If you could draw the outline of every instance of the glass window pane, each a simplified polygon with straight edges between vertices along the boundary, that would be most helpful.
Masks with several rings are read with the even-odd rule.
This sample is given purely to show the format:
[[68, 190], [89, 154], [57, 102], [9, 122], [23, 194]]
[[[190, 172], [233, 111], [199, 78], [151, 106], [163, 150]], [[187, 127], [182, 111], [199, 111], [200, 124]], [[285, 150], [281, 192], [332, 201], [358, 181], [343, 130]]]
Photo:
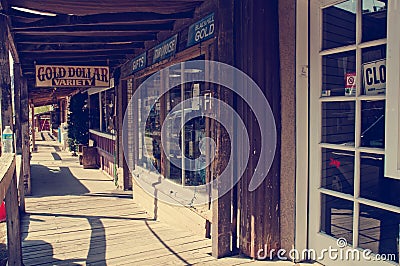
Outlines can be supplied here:
[[322, 149], [322, 177], [321, 184], [323, 188], [325, 188], [349, 194], [353, 194], [354, 188], [354, 152], [349, 152], [337, 150], [329, 149]]
[[370, 95], [385, 94], [386, 84], [386, 45], [377, 46], [363, 49], [362, 50], [362, 74], [363, 78], [362, 82], [363, 88], [363, 94]]
[[386, 38], [387, 34], [387, 11], [386, 4], [387, 0], [362, 0], [362, 39], [364, 42], [383, 38]]
[[[167, 136], [166, 147], [163, 147], [165, 152], [167, 152], [169, 157], [167, 161], [165, 177], [179, 184], [183, 183], [182, 182], [182, 170], [180, 166], [174, 164], [173, 161], [180, 161], [182, 157], [181, 154], [181, 148], [180, 143], [172, 140], [179, 138], [180, 140], [181, 130], [176, 136], [171, 134]], [[180, 85], [170, 90], [166, 95], [167, 99], [166, 106], [166, 113], [168, 113], [179, 104], [181, 103], [181, 90]], [[181, 128], [181, 111], [179, 110], [171, 114], [169, 120], [164, 122], [170, 127], [177, 128]], [[169, 78], [180, 79], [180, 75], [173, 76], [171, 73]], [[168, 128], [168, 132], [172, 132], [172, 128]]]
[[361, 146], [367, 147], [384, 148], [385, 136], [385, 101], [362, 101], [362, 110], [361, 133]]
[[356, 35], [356, 1], [349, 0], [339, 4], [323, 9], [323, 49], [328, 49], [347, 45], [355, 43]]
[[355, 96], [355, 85], [351, 94], [346, 94], [346, 88], [349, 83], [348, 78], [352, 77], [355, 81], [356, 63], [356, 55], [354, 50], [347, 52], [323, 56], [322, 61], [322, 70], [323, 74], [322, 79], [322, 96]]
[[392, 212], [360, 204], [359, 233], [359, 246], [365, 249], [369, 249], [376, 254], [386, 255], [393, 254], [397, 257], [393, 260], [398, 262], [399, 244], [399, 231], [400, 215]]
[[400, 187], [400, 180], [384, 177], [384, 155], [376, 155], [372, 154], [362, 153], [361, 156], [361, 189], [360, 193], [361, 197], [393, 205], [400, 207], [400, 199], [399, 195]]
[[354, 146], [355, 134], [355, 102], [351, 101], [349, 102], [324, 102], [322, 105], [322, 142], [326, 143], [339, 144], [345, 145]]
[[90, 105], [89, 112], [89, 117], [90, 127], [91, 129], [100, 130], [100, 113], [99, 98], [99, 94], [97, 93], [89, 96], [89, 101]]
[[[157, 94], [160, 87], [160, 79], [158, 78], [153, 81], [146, 84], [149, 89], [144, 95], [140, 95], [140, 100], [138, 103], [138, 118], [142, 121], [146, 121], [144, 125], [145, 128], [139, 128], [138, 133], [138, 152], [136, 164], [151, 170], [150, 165], [154, 165], [154, 170], [160, 172], [161, 170], [161, 154], [160, 145], [161, 141], [160, 114], [160, 105], [158, 100], [155, 104], [154, 102], [157, 98]], [[146, 77], [141, 80], [143, 81], [148, 77]], [[148, 112], [148, 117], [145, 116]]]
[[111, 90], [103, 91], [102, 94], [104, 100], [103, 105], [103, 115], [102, 119], [103, 131], [108, 132], [106, 133], [114, 134], [115, 132], [114, 118], [116, 110], [115, 101], [114, 89], [109, 89]]
[[[200, 108], [200, 102], [193, 101], [191, 105], [185, 108], [185, 116], [198, 116], [189, 120], [185, 124], [185, 156], [196, 161], [189, 162], [185, 167], [185, 185], [201, 185], [206, 183], [206, 172], [205, 168], [206, 162], [206, 158], [202, 152], [201, 141], [206, 135], [205, 118], [202, 114], [202, 108]], [[204, 96], [205, 83], [201, 82], [197, 83], [187, 83], [185, 87], [185, 99], [190, 99], [194, 97], [199, 97]], [[201, 169], [194, 171], [189, 169]]]
[[345, 238], [350, 245], [352, 243], [353, 225], [353, 202], [322, 194], [321, 199], [322, 213], [321, 220], [321, 231], [327, 234], [337, 238]]

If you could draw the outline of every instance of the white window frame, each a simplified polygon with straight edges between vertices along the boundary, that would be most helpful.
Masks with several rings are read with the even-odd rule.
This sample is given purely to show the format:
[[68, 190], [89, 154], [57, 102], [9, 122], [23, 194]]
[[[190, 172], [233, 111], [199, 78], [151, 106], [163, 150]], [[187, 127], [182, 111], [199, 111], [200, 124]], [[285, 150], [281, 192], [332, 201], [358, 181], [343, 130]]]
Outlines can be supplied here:
[[385, 123], [386, 127], [385, 136], [385, 176], [393, 178], [400, 179], [400, 153], [399, 155], [400, 145], [399, 136], [400, 124], [399, 120], [400, 114], [400, 110], [399, 106], [400, 100], [400, 75], [399, 71], [400, 67], [400, 38], [398, 32], [398, 27], [400, 24], [400, 3], [396, 0], [390, 0], [388, 3], [388, 21], [387, 66], [387, 88], [386, 93], [387, 97], [386, 102], [386, 108]]
[[[400, 39], [396, 32], [396, 26], [400, 24], [400, 3], [396, 0], [388, 0], [388, 38], [361, 43], [361, 1], [357, 2], [357, 29], [356, 44], [321, 51], [322, 43], [322, 9], [345, 1], [347, 0], [310, 0], [309, 27], [309, 77], [310, 81], [309, 96], [309, 118], [305, 117], [298, 121], [309, 122], [308, 133], [309, 148], [308, 159], [308, 178], [304, 178], [305, 169], [297, 172], [298, 185], [297, 191], [307, 185], [301, 183], [309, 184], [307, 189], [309, 197], [306, 205], [304, 201], [297, 203], [298, 213], [306, 211], [308, 219], [308, 232], [307, 247], [318, 251], [329, 246], [336, 247], [336, 238], [320, 232], [321, 216], [321, 194], [329, 195], [338, 198], [353, 201], [353, 235], [352, 244], [347, 248], [358, 248], [359, 211], [360, 203], [400, 214], [400, 208], [398, 207], [366, 199], [360, 197], [360, 153], [385, 154], [385, 174], [387, 174], [391, 163], [395, 165], [395, 177], [400, 177], [400, 161], [399, 148], [400, 142], [398, 133], [400, 124], [399, 117], [400, 109], [398, 105], [400, 97], [400, 76], [397, 72], [400, 68]], [[322, 56], [351, 50], [356, 52], [357, 59], [356, 68], [358, 76], [361, 72], [361, 49], [383, 44], [387, 44], [387, 84], [386, 95], [362, 95], [361, 87], [362, 83], [361, 79], [357, 77], [357, 95], [353, 97], [321, 97], [322, 73]], [[352, 101], [356, 103], [355, 145], [350, 147], [331, 144], [321, 143], [321, 126], [322, 116], [321, 111], [322, 103], [332, 101]], [[321, 148], [331, 148], [355, 152], [354, 168], [354, 196], [326, 189], [321, 188]], [[361, 121], [361, 104], [362, 100], [386, 100], [385, 133], [386, 149], [360, 147]], [[304, 230], [304, 220], [296, 219], [302, 223], [296, 226], [296, 237], [300, 237], [303, 242], [295, 243], [299, 246], [304, 246], [304, 236], [299, 230]], [[366, 261], [348, 262], [340, 261], [340, 265], [365, 265]], [[298, 145], [298, 152], [305, 156], [305, 148]], [[299, 142], [305, 141], [303, 134], [298, 131]], [[337, 265], [338, 262], [320, 261], [327, 265]], [[379, 265], [394, 265], [388, 261], [379, 263]], [[297, 93], [305, 93], [302, 89], [297, 86]], [[304, 41], [296, 45], [303, 46], [308, 42]], [[301, 105], [304, 106], [306, 100], [304, 96]], [[298, 69], [302, 63], [297, 61]], [[299, 79], [299, 72], [296, 78]], [[304, 198], [296, 197], [300, 200]]]

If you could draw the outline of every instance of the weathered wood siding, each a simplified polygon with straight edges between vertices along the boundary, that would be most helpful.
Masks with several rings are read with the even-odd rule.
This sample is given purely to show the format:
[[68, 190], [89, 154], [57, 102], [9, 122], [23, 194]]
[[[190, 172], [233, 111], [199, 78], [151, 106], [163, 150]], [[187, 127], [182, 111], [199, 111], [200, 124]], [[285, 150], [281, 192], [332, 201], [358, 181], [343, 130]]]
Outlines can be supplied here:
[[[278, 135], [277, 148], [273, 164], [263, 183], [253, 192], [248, 192], [248, 186], [258, 160], [260, 143], [260, 133], [258, 126], [262, 127], [266, 125], [259, 125], [253, 115], [242, 101], [238, 100], [237, 105], [238, 109], [242, 114], [250, 136], [250, 155], [249, 162], [243, 177], [238, 184], [238, 207], [240, 215], [239, 244], [241, 253], [251, 257], [256, 258], [258, 249], [264, 249], [266, 244], [270, 249], [280, 247], [280, 223], [279, 219], [280, 211], [280, 140], [281, 102], [279, 72], [280, 63], [279, 58], [278, 1], [235, 0], [235, 60], [236, 66], [250, 76], [258, 85], [268, 100], [274, 114]], [[250, 97], [253, 92], [249, 91]]]

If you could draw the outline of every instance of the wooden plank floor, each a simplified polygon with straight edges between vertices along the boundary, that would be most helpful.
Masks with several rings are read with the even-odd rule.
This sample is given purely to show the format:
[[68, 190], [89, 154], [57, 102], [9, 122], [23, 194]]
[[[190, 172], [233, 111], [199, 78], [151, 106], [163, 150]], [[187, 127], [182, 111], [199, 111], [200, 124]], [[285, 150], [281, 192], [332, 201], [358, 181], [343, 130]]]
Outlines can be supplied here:
[[[82, 169], [77, 160], [68, 153], [60, 151], [55, 142], [50, 140], [46, 133], [43, 139], [41, 134], [37, 140], [38, 152], [32, 155], [32, 196], [27, 197], [26, 201], [27, 213], [22, 219], [23, 261], [25, 265], [197, 265], [228, 265], [259, 264], [266, 265], [266, 262], [257, 262], [243, 258], [226, 258], [217, 260], [210, 255], [211, 249], [211, 240], [198, 236], [193, 236], [189, 232], [171, 227], [164, 223], [148, 219], [145, 211], [132, 200], [131, 192], [115, 191], [112, 181], [97, 170]], [[274, 265], [294, 265], [288, 262], [269, 262]]]

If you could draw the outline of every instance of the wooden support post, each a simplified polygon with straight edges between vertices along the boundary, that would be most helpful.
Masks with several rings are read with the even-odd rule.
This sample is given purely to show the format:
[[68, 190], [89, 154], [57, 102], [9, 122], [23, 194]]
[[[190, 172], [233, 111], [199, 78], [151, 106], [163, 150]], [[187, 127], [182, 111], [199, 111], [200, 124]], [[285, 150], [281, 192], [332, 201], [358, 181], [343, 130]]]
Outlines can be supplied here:
[[[232, 197], [231, 192], [221, 195], [221, 187], [231, 186], [231, 184], [218, 184], [213, 189], [212, 194], [215, 199], [212, 204], [212, 255], [217, 258], [227, 256], [231, 254], [231, 244], [232, 224], [231, 209]], [[233, 64], [233, 0], [217, 0], [216, 6], [218, 11], [216, 21], [219, 32], [217, 42], [217, 51], [216, 56], [219, 61], [229, 64]], [[214, 165], [216, 177], [224, 171], [231, 155], [230, 150], [232, 144], [229, 139], [229, 135], [227, 131], [233, 132], [231, 128], [225, 130], [221, 124], [215, 124], [215, 136], [217, 148], [215, 163]], [[232, 103], [233, 93], [229, 91], [221, 86], [216, 86], [214, 91], [213, 96], [227, 103]], [[218, 73], [224, 80], [234, 77], [222, 77], [227, 73]], [[229, 114], [219, 112], [218, 116], [229, 116]]]
[[21, 96], [22, 78], [21, 67], [19, 63], [14, 63], [14, 98], [15, 120], [15, 131], [14, 129], [15, 135], [15, 148], [16, 154], [22, 154], [22, 133], [21, 112]]
[[[29, 120], [29, 108], [21, 108], [21, 112], [22, 134], [22, 152], [23, 176], [25, 192], [25, 195], [29, 195], [31, 193], [30, 170], [30, 143]], [[22, 79], [21, 96], [21, 107], [29, 107], [28, 90], [26, 77]]]
[[9, 51], [9, 46], [7, 26], [8, 24], [6, 16], [1, 15], [0, 18], [0, 71], [0, 77], [1, 99], [1, 132], [3, 132], [5, 126], [10, 126], [11, 129], [13, 129], [12, 113], [11, 84], [10, 74]]
[[15, 170], [13, 176], [5, 198], [6, 203], [7, 223], [7, 237], [8, 259], [8, 265], [22, 265], [22, 258], [21, 239], [20, 222], [18, 202], [17, 184], [17, 180]]
[[128, 102], [127, 89], [127, 81], [120, 81], [117, 87], [117, 103], [116, 103], [118, 107], [117, 112], [117, 122], [118, 136], [117, 140], [118, 144], [118, 167], [122, 169], [123, 187], [124, 190], [128, 190], [132, 188], [132, 184], [129, 179], [129, 170], [125, 161], [124, 156], [122, 136], [123, 132], [123, 121]]
[[[250, 155], [246, 170], [238, 184], [238, 208], [240, 212], [239, 245], [241, 254], [257, 259], [258, 251], [263, 249], [265, 254], [270, 254], [271, 249], [280, 250], [280, 176], [281, 103], [281, 93], [279, 67], [280, 63], [279, 52], [278, 0], [267, 1], [247, 0], [235, 0], [235, 40], [235, 66], [251, 77], [259, 87], [270, 104], [275, 119], [277, 134], [276, 150], [273, 164], [260, 185], [256, 190], [249, 192], [248, 187], [259, 158], [259, 152], [262, 142], [259, 130], [271, 130], [266, 125], [260, 124], [244, 102], [239, 100], [239, 113], [244, 119], [249, 136], [250, 144]], [[252, 91], [247, 91], [249, 98], [254, 95]]]
[[32, 150], [33, 152], [36, 151], [35, 138], [35, 119], [34, 106], [35, 105], [31, 104], [31, 119], [32, 123], [31, 127], [32, 133]]

